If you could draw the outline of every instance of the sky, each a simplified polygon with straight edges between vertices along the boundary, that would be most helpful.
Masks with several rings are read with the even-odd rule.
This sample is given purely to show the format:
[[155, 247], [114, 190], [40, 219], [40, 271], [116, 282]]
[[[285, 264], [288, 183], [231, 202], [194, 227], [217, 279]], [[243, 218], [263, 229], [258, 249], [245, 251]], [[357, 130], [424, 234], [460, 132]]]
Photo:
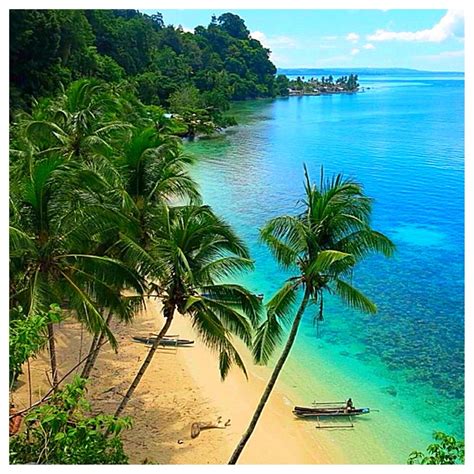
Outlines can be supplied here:
[[[191, 32], [196, 25], [208, 25], [213, 14], [218, 15], [230, 11], [243, 18], [252, 35], [271, 51], [271, 59], [278, 68], [379, 67], [398, 67], [437, 71], [464, 71], [464, 13], [460, 10], [241, 10], [237, 9], [219, 10], [171, 10], [161, 9], [166, 24], [180, 25]], [[153, 13], [157, 10], [141, 10], [146, 13]]]

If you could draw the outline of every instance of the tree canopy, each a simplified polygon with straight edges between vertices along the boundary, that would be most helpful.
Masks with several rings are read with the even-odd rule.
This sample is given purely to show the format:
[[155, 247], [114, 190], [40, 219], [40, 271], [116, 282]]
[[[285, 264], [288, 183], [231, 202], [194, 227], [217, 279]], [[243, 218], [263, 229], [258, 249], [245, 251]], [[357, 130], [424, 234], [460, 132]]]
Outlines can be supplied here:
[[72, 81], [85, 77], [91, 77], [113, 82], [126, 81], [134, 87], [139, 98], [145, 103], [169, 107], [170, 101], [179, 91], [196, 89], [201, 96], [202, 108], [218, 113], [227, 110], [229, 101], [260, 97], [270, 97], [286, 92], [275, 79], [276, 68], [269, 59], [270, 51], [262, 46], [260, 42], [252, 38], [243, 20], [235, 14], [225, 13], [212, 19], [208, 26], [197, 26], [193, 33], [183, 30], [182, 26], [165, 25], [161, 14], [146, 15], [135, 10], [10, 10], [10, 68], [11, 106], [12, 110], [29, 109], [34, 98], [54, 95]]

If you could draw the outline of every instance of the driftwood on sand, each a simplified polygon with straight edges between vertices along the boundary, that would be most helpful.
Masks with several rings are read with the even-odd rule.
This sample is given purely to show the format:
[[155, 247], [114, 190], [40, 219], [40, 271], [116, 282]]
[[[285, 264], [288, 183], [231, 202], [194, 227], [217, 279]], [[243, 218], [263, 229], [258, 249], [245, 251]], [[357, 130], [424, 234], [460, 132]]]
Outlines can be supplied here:
[[23, 416], [21, 414], [17, 414], [17, 413], [14, 406], [10, 406], [9, 413], [10, 416], [9, 421], [9, 436], [12, 436], [18, 433], [20, 429], [23, 420]]
[[229, 418], [225, 423], [222, 421], [222, 417], [219, 416], [216, 421], [200, 422], [196, 422], [192, 423], [191, 428], [191, 438], [195, 438], [199, 435], [202, 430], [215, 428], [224, 429], [232, 424]]

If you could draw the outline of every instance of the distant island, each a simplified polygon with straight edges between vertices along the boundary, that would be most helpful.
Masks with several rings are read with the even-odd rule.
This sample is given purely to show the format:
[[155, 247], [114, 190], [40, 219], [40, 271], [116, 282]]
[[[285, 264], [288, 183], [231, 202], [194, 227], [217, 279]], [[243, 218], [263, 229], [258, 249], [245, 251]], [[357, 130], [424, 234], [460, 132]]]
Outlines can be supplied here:
[[312, 77], [306, 81], [304, 76], [302, 77], [299, 76], [294, 80], [289, 81], [288, 93], [290, 96], [315, 95], [345, 93], [353, 93], [359, 91], [358, 74], [351, 74], [348, 76], [342, 76], [336, 79], [335, 80], [331, 74], [327, 77], [323, 76], [320, 79]]

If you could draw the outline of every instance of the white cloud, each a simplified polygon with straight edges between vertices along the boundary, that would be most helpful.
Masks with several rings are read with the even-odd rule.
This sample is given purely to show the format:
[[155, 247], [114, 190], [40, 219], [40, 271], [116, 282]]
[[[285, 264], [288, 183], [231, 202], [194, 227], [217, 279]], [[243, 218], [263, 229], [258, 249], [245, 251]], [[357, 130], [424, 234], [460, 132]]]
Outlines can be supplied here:
[[194, 28], [190, 28], [185, 26], [182, 26], [182, 30], [185, 32], [194, 33]]
[[353, 56], [358, 54], [360, 53], [360, 49], [356, 48], [354, 48], [352, 49], [350, 54]]
[[464, 33], [464, 15], [463, 11], [457, 10], [448, 10], [446, 14], [442, 17], [440, 21], [431, 28], [412, 32], [407, 31], [401, 32], [388, 31], [383, 29], [378, 29], [374, 34], [366, 36], [369, 41], [389, 41], [393, 40], [410, 41], [441, 42], [451, 37], [463, 37]]
[[356, 33], [352, 32], [346, 36], [346, 40], [350, 41], [354, 43], [358, 42], [360, 38], [360, 35]]
[[375, 49], [375, 46], [373, 44], [369, 43], [366, 44], [362, 47], [367, 50], [371, 50]]
[[266, 40], [266, 36], [263, 32], [257, 31], [255, 31], [250, 33], [250, 36], [255, 39], [259, 41], [260, 43], [264, 44]]
[[295, 47], [297, 43], [296, 40], [290, 37], [281, 35], [279, 36], [266, 36], [263, 32], [255, 31], [250, 33], [251, 37], [259, 41], [264, 47], [271, 48], [275, 47], [282, 48], [288, 48]]
[[332, 35], [328, 36], [324, 36], [320, 38], [324, 41], [334, 41], [338, 39], [338, 36]]

